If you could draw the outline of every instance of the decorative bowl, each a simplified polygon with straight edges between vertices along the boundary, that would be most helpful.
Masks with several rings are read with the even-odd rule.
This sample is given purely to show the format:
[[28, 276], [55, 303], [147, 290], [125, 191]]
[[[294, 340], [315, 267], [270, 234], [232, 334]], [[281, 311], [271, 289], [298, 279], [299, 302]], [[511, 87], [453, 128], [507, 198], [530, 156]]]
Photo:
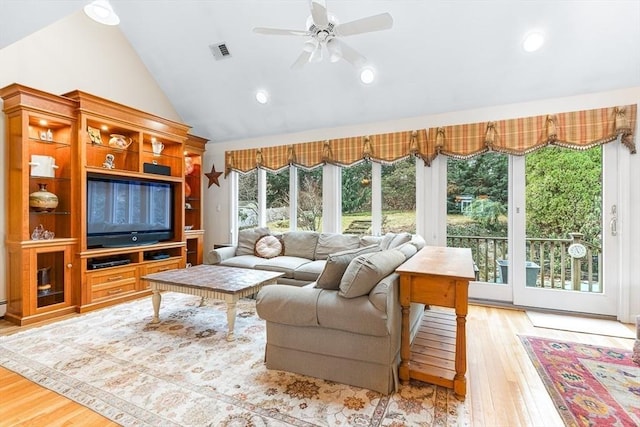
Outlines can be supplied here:
[[114, 148], [121, 149], [126, 149], [132, 143], [132, 139], [118, 134], [112, 134], [110, 135], [109, 146], [110, 146]]

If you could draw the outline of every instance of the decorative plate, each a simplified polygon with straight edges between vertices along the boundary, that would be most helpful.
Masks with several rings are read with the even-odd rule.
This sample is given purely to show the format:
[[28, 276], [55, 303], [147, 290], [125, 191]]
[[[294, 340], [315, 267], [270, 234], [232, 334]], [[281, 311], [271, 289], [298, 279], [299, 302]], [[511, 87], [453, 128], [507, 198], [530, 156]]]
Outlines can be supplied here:
[[102, 142], [100, 130], [89, 126], [87, 126], [87, 130], [91, 143], [95, 144], [102, 145]]

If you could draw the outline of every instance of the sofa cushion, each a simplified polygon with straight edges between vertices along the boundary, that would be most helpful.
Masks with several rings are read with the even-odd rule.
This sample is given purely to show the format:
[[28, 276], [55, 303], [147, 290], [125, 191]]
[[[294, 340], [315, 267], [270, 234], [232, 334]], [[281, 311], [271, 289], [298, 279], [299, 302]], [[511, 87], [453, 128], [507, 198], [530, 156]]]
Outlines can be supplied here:
[[259, 292], [256, 298], [256, 309], [259, 317], [269, 322], [300, 326], [318, 326], [316, 309], [317, 303], [321, 290], [294, 287], [286, 285], [270, 285], [262, 288]]
[[389, 336], [389, 329], [387, 323], [388, 317], [386, 311], [380, 311], [370, 302], [368, 296], [362, 296], [355, 298], [348, 299], [340, 297], [337, 291], [333, 290], [322, 290], [317, 302], [317, 315], [318, 323], [320, 327], [346, 331], [358, 334], [377, 336]]
[[426, 242], [422, 236], [415, 234], [413, 234], [410, 243], [415, 246], [418, 251], [422, 249], [426, 246]]
[[315, 251], [315, 255], [314, 259], [319, 260], [327, 259], [329, 255], [339, 251], [358, 248], [360, 239], [357, 235], [330, 233], [320, 233]]
[[373, 245], [380, 245], [382, 238], [381, 236], [373, 236], [368, 235], [364, 236], [360, 236], [360, 247], [363, 247]]
[[310, 261], [314, 259], [315, 251], [319, 235], [319, 233], [310, 231], [290, 231], [283, 234], [284, 254], [286, 256], [290, 256], [294, 257], [305, 258]]
[[282, 243], [279, 239], [274, 236], [270, 235], [260, 237], [255, 244], [255, 255], [260, 257], [269, 259], [279, 255], [283, 252], [283, 247]]
[[381, 242], [380, 243], [382, 250], [392, 249], [412, 240], [412, 235], [409, 233], [403, 232], [405, 233], [386, 233]]
[[405, 259], [408, 259], [417, 253], [418, 249], [410, 242], [408, 242], [401, 245], [394, 249], [401, 251], [405, 257]]
[[354, 298], [359, 296], [366, 295], [373, 289], [380, 280], [395, 271], [395, 269], [405, 261], [405, 255], [397, 249], [392, 249], [358, 256], [351, 261], [344, 274], [340, 283], [340, 296], [347, 298]]
[[325, 266], [317, 280], [315, 288], [331, 289], [335, 290], [339, 289], [341, 280], [348, 266], [353, 259], [360, 255], [380, 251], [379, 246], [374, 244], [366, 247], [347, 250], [334, 253], [327, 258]]
[[260, 263], [264, 261], [264, 259], [253, 255], [240, 255], [221, 261], [219, 265], [232, 267], [249, 268], [254, 268], [256, 264]]
[[326, 260], [316, 260], [311, 262], [304, 264], [296, 269], [293, 274], [293, 278], [298, 280], [312, 282], [316, 281], [323, 270], [325, 268]]
[[294, 278], [294, 271], [304, 264], [311, 262], [311, 260], [304, 258], [288, 256], [279, 256], [270, 259], [258, 258], [260, 261], [255, 264], [253, 268], [255, 269], [279, 272], [283, 272], [285, 278]]
[[236, 250], [236, 255], [254, 255], [254, 250], [256, 241], [261, 237], [270, 234], [269, 228], [265, 227], [256, 228], [240, 230], [238, 234], [238, 246]]

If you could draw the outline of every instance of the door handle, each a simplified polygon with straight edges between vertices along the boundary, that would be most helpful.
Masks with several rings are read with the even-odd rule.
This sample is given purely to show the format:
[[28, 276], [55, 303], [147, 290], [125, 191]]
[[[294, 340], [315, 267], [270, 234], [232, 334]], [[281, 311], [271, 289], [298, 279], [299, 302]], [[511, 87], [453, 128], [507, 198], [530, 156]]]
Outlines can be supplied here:
[[611, 235], [613, 236], [617, 236], [617, 221], [615, 217], [611, 219], [610, 224]]

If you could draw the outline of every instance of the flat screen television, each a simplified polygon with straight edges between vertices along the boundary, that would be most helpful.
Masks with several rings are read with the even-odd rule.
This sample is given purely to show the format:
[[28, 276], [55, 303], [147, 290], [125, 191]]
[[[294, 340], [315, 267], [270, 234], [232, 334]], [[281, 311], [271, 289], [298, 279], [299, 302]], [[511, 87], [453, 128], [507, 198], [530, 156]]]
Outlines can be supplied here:
[[173, 187], [170, 183], [165, 183], [132, 178], [115, 178], [93, 175], [87, 175], [87, 244], [89, 248], [104, 247], [119, 247], [152, 244], [174, 238], [173, 215], [174, 200]]

